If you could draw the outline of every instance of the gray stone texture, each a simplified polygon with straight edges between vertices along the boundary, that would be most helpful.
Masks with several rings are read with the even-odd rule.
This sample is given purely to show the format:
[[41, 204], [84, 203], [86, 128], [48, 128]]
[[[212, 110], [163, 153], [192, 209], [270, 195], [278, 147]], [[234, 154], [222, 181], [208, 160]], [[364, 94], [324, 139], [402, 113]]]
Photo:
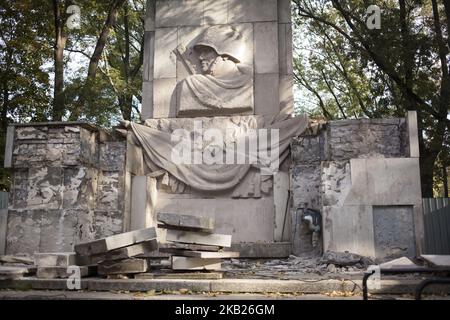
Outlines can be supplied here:
[[373, 206], [373, 218], [375, 243], [376, 257], [379, 257], [383, 259], [392, 259], [403, 256], [414, 257], [415, 255], [415, 241], [413, 217], [413, 206]]
[[123, 224], [123, 198], [126, 142], [119, 137], [102, 132], [85, 123], [43, 123], [32, 125], [14, 125], [15, 131], [12, 149], [12, 181], [9, 204], [8, 225], [6, 239], [6, 253], [60, 252], [73, 251], [73, 244], [121, 232]]
[[[415, 246], [401, 244], [407, 241], [403, 238], [394, 238], [388, 228], [385, 235], [375, 227], [384, 220], [374, 221], [375, 217], [372, 213], [372, 206], [381, 205], [417, 205], [420, 201], [420, 182], [417, 165], [413, 159], [409, 159], [409, 141], [407, 121], [403, 118], [393, 119], [352, 119], [333, 121], [312, 128], [293, 141], [291, 146], [293, 166], [291, 170], [291, 185], [293, 196], [292, 219], [292, 245], [294, 254], [307, 256], [320, 254], [321, 250], [313, 250], [311, 242], [311, 233], [301, 220], [299, 207], [304, 206], [321, 211], [323, 220], [323, 233], [324, 249], [353, 252], [381, 258], [393, 254], [397, 241], [400, 247], [407, 247], [405, 253], [414, 250]], [[398, 230], [408, 230], [414, 226], [420, 230], [420, 213], [416, 211], [414, 222], [405, 220], [405, 225]], [[399, 211], [394, 210], [391, 223], [395, 223], [396, 219], [403, 219]], [[407, 239], [412, 235], [405, 231]]]

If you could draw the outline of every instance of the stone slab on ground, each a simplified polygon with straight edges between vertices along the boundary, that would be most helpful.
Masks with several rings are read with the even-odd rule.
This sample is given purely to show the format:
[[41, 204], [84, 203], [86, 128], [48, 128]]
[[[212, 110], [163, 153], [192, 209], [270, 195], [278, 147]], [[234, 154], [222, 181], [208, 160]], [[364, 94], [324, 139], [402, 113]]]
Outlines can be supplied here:
[[[57, 266], [52, 267], [37, 267], [36, 277], [44, 279], [55, 279], [59, 278], [64, 279], [69, 277], [75, 274], [73, 270], [67, 267]], [[97, 268], [94, 266], [78, 266], [80, 272], [79, 275], [83, 277], [91, 276], [96, 274]]]
[[221, 259], [207, 259], [187, 257], [176, 256], [172, 256], [172, 269], [175, 270], [221, 270]]
[[389, 270], [390, 269], [399, 269], [403, 268], [408, 269], [416, 268], [419, 270], [424, 268], [424, 267], [417, 265], [407, 257], [403, 257], [396, 259], [383, 263], [379, 265], [381, 269]]
[[159, 272], [157, 273], [147, 273], [137, 274], [133, 277], [136, 279], [178, 279], [183, 280], [181, 279], [196, 280], [215, 280], [223, 278], [223, 273], [217, 272]]
[[148, 266], [146, 260], [142, 259], [138, 259], [128, 259], [117, 261], [104, 261], [98, 264], [98, 274], [100, 275], [123, 274], [142, 273], [147, 271]]
[[165, 243], [160, 246], [160, 249], [164, 248], [165, 249], [175, 249], [182, 250], [203, 251], [207, 251], [211, 252], [214, 251], [218, 251], [222, 249], [223, 248], [219, 246], [203, 245], [192, 244], [176, 243]]
[[421, 255], [421, 259], [422, 258], [433, 266], [438, 267], [450, 267], [450, 255]]
[[[168, 279], [149, 279], [145, 280], [137, 279], [112, 280], [97, 278], [85, 278], [81, 280], [81, 289], [92, 291], [128, 291], [132, 292], [153, 290], [158, 291], [178, 291], [181, 289], [187, 289], [193, 292], [209, 292], [262, 293], [276, 292], [281, 293], [304, 293], [302, 294], [314, 293], [347, 292], [360, 293], [362, 286], [362, 280], [325, 279], [318, 281], [282, 280], [233, 279], [211, 280], [190, 280]], [[0, 289], [34, 290], [67, 290], [67, 279], [51, 279], [21, 278], [19, 279], [0, 281]], [[381, 279], [381, 289], [378, 290], [370, 289], [369, 294], [403, 294], [407, 293], [412, 294], [417, 286], [421, 281], [421, 279], [403, 279], [393, 280]], [[442, 291], [442, 288], [435, 286], [431, 286], [425, 290], [428, 293], [433, 292]]]
[[196, 232], [176, 230], [171, 230], [167, 230], [166, 239], [168, 241], [176, 242], [197, 244], [206, 245], [210, 245], [226, 247], [231, 247], [231, 235], [217, 234], [211, 234]]
[[14, 263], [23, 264], [32, 265], [34, 264], [34, 260], [32, 258], [24, 256], [5, 255], [1, 255], [3, 256], [0, 256], [0, 263]]
[[96, 264], [102, 261], [110, 261], [115, 260], [126, 259], [142, 255], [146, 255], [158, 249], [158, 244], [156, 239], [152, 239], [152, 240], [121, 248], [110, 251], [106, 253], [98, 254], [90, 256], [77, 256], [77, 265], [89, 265]]
[[200, 251], [184, 250], [168, 248], [161, 248], [160, 250], [163, 252], [169, 253], [178, 256], [190, 257], [199, 258], [204, 258], [202, 259], [209, 258], [223, 259], [230, 258], [238, 258], [240, 254], [238, 253], [240, 252], [224, 251], [216, 252]]
[[25, 267], [5, 266], [0, 266], [0, 280], [13, 279], [22, 277], [26, 274], [31, 274], [37, 271], [35, 267]]
[[116, 249], [132, 245], [138, 243], [154, 239], [157, 237], [155, 228], [151, 227], [151, 228], [142, 229], [119, 234], [93, 241], [82, 243], [75, 245], [75, 250], [79, 255], [89, 256], [95, 254], [104, 253]]
[[196, 231], [209, 232], [213, 232], [215, 225], [215, 219], [208, 217], [203, 217], [170, 213], [158, 213], [157, 219], [161, 224], [161, 228], [174, 229], [179, 229]]
[[35, 253], [34, 256], [35, 265], [39, 267], [67, 267], [71, 265], [76, 265], [76, 252], [62, 252], [60, 253]]

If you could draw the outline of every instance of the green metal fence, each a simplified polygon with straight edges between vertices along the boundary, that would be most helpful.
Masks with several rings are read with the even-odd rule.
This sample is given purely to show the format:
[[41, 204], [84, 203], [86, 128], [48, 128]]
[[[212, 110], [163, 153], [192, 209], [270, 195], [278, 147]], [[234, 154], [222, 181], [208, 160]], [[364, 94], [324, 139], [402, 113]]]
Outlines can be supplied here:
[[424, 223], [425, 229], [425, 253], [430, 254], [450, 254], [450, 198], [425, 198], [423, 201]]

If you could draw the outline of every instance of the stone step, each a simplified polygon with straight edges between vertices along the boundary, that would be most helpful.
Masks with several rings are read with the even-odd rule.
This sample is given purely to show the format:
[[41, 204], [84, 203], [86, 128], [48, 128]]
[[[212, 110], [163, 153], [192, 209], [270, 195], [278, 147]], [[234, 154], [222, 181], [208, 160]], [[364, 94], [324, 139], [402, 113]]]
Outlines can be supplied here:
[[137, 230], [115, 235], [111, 236], [101, 239], [93, 241], [82, 243], [75, 245], [75, 250], [79, 255], [88, 256], [96, 254], [105, 253], [112, 250], [128, 246], [157, 238], [155, 227], [145, 229]]
[[134, 279], [143, 279], [141, 280], [150, 279], [177, 279], [184, 280], [182, 279], [191, 280], [217, 280], [223, 278], [223, 273], [219, 272], [174, 272], [174, 269], [169, 271], [150, 273], [143, 273], [134, 275]]
[[[68, 278], [73, 275], [77, 274], [71, 266], [70, 270], [68, 267], [61, 267], [56, 266], [56, 267], [37, 267], [36, 277], [38, 278], [47, 279]], [[79, 268], [80, 274], [79, 272], [80, 277], [85, 277], [95, 275], [97, 272], [97, 266], [74, 266]]]
[[166, 239], [168, 241], [184, 243], [198, 244], [203, 245], [209, 245], [225, 247], [231, 247], [231, 235], [217, 234], [211, 234], [196, 232], [176, 230], [171, 230], [167, 230]]
[[36, 266], [41, 267], [67, 267], [71, 265], [76, 265], [76, 252], [60, 252], [58, 253], [34, 253], [34, 262]]
[[105, 253], [88, 256], [77, 256], [77, 265], [91, 265], [96, 264], [103, 261], [110, 261], [115, 260], [126, 259], [142, 255], [147, 255], [154, 251], [158, 249], [158, 244], [156, 239], [152, 239], [152, 240], [121, 248], [110, 251]]
[[146, 260], [142, 259], [132, 258], [134, 259], [128, 259], [117, 261], [104, 261], [98, 264], [98, 274], [100, 275], [123, 274], [142, 273], [147, 271], [148, 267]]
[[160, 223], [158, 227], [169, 229], [174, 229], [191, 231], [195, 231], [208, 232], [212, 233], [214, 229], [215, 223], [214, 218], [204, 217], [200, 217], [189, 215], [185, 215], [170, 213], [158, 213], [157, 219]]
[[172, 269], [175, 270], [221, 270], [221, 259], [207, 259], [187, 257], [177, 256], [172, 256]]
[[172, 254], [178, 256], [201, 258], [205, 259], [206, 258], [215, 258], [219, 259], [234, 258], [239, 258], [240, 254], [239, 252], [225, 251], [216, 252], [200, 251], [182, 250], [178, 249], [166, 248], [161, 248], [160, 251]]

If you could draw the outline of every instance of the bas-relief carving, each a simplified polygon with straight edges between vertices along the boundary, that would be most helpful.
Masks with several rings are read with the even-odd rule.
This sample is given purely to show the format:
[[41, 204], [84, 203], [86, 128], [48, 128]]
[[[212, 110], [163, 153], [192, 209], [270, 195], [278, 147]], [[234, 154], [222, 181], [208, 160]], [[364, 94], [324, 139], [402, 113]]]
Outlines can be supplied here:
[[211, 26], [185, 46], [182, 42], [175, 50], [178, 60], [182, 62], [182, 67], [186, 69], [188, 76], [177, 84], [177, 117], [194, 116], [203, 116], [232, 114], [253, 111], [253, 67], [243, 61], [246, 54], [247, 44], [251, 40], [247, 38], [239, 27], [230, 25], [224, 26]]

